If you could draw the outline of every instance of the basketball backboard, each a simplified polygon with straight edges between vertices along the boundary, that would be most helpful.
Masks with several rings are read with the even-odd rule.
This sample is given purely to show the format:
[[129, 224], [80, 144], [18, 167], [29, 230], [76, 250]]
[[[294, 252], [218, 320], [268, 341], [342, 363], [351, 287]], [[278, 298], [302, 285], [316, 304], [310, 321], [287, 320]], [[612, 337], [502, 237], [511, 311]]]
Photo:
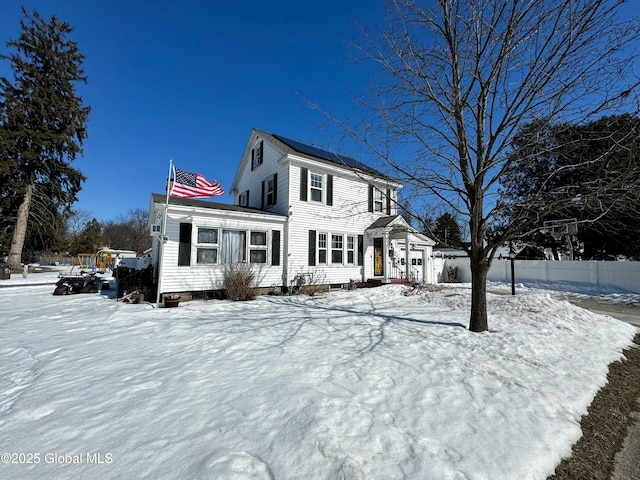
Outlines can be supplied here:
[[569, 219], [552, 220], [546, 221], [545, 220], [543, 229], [548, 231], [550, 233], [555, 237], [561, 237], [565, 235], [577, 235], [578, 229], [577, 219], [573, 218]]

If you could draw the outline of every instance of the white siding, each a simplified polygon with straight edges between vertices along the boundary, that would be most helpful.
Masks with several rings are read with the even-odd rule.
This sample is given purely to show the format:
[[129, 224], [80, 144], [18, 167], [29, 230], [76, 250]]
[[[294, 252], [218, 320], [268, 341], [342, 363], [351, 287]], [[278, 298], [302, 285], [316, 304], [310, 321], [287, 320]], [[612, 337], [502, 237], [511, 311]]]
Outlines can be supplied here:
[[[168, 240], [163, 249], [162, 273], [163, 277], [162, 286], [162, 293], [188, 291], [218, 290], [222, 288], [224, 265], [196, 265], [196, 243], [197, 227], [205, 227], [216, 228], [220, 230], [219, 242], [221, 242], [221, 233], [223, 229], [267, 232], [267, 264], [254, 264], [257, 276], [257, 287], [268, 287], [282, 284], [282, 267], [284, 260], [283, 252], [284, 234], [284, 219], [280, 217], [255, 219], [240, 218], [213, 210], [209, 212], [198, 214], [182, 214], [170, 210], [168, 217], [166, 233]], [[189, 266], [178, 266], [178, 259], [180, 228], [180, 223], [189, 223], [193, 225], [191, 248], [191, 260]], [[273, 229], [280, 231], [280, 248], [279, 252], [280, 266], [271, 266], [272, 234]], [[220, 263], [220, 250], [217, 258]]]
[[327, 266], [318, 264], [314, 267], [309, 267], [308, 261], [309, 249], [309, 231], [314, 230], [321, 233], [327, 233], [329, 245], [331, 241], [331, 234], [355, 235], [357, 249], [357, 236], [365, 234], [365, 229], [384, 213], [368, 213], [368, 184], [364, 179], [340, 177], [341, 169], [333, 169], [323, 164], [308, 167], [310, 172], [323, 175], [326, 189], [326, 175], [333, 174], [333, 202], [332, 206], [310, 200], [300, 201], [301, 167], [294, 162], [290, 167], [290, 200], [292, 215], [290, 224], [289, 247], [289, 268], [290, 280], [298, 273], [316, 271], [325, 275], [327, 283], [347, 283], [350, 279], [359, 280], [373, 277], [373, 255], [372, 238], [364, 236], [364, 265], [330, 265], [330, 252]]
[[[266, 212], [277, 213], [278, 217], [258, 212], [244, 213], [244, 217], [235, 216], [221, 210], [202, 211], [197, 213], [181, 214], [179, 209], [173, 209], [167, 228], [168, 243], [164, 246], [163, 279], [162, 292], [212, 290], [221, 288], [223, 266], [195, 265], [195, 245], [192, 245], [192, 261], [190, 266], [178, 266], [179, 222], [192, 222], [194, 227], [208, 225], [212, 227], [245, 230], [257, 229], [269, 231], [275, 228], [281, 231], [281, 266], [263, 265], [259, 273], [260, 286], [284, 285], [291, 286], [296, 274], [316, 272], [329, 284], [347, 283], [351, 280], [364, 280], [373, 277], [373, 236], [367, 234], [366, 229], [377, 219], [383, 216], [396, 214], [397, 185], [372, 176], [362, 177], [340, 165], [286, 152], [266, 139], [259, 132], [252, 135], [246, 147], [234, 183], [233, 192], [236, 206], [243, 192], [249, 191], [249, 207], [260, 209], [264, 206]], [[323, 193], [321, 202], [312, 201], [309, 188], [306, 202], [300, 199], [301, 168], [322, 176]], [[316, 247], [316, 266], [309, 266], [309, 234], [310, 230], [328, 235], [327, 262], [320, 265]], [[391, 192], [391, 212], [387, 211], [386, 198], [381, 212], [369, 212], [369, 186], [370, 182], [386, 195], [388, 187]], [[263, 205], [263, 183], [274, 176], [277, 173], [277, 204], [272, 206]], [[331, 245], [333, 234], [342, 238], [342, 262], [332, 262]], [[251, 152], [261, 140], [263, 144], [262, 163], [252, 169]], [[327, 205], [327, 182], [330, 175], [332, 179], [332, 205]], [[348, 261], [348, 236], [354, 239], [353, 262]], [[363, 252], [358, 253], [358, 236], [363, 236]], [[358, 265], [359, 256], [363, 257], [363, 266]], [[157, 259], [158, 248], [153, 255]]]
[[288, 211], [288, 169], [279, 162], [283, 157], [283, 153], [274, 147], [268, 142], [264, 140], [263, 147], [263, 162], [252, 170], [251, 167], [251, 149], [254, 145], [253, 140], [250, 145], [252, 147], [246, 149], [246, 157], [242, 163], [243, 167], [242, 173], [239, 177], [238, 187], [238, 195], [233, 203], [238, 204], [240, 194], [249, 191], [249, 207], [256, 208], [262, 208], [262, 182], [273, 176], [276, 172], [278, 174], [277, 183], [277, 201], [276, 205], [269, 207], [265, 206], [265, 210], [279, 214], [286, 215]]

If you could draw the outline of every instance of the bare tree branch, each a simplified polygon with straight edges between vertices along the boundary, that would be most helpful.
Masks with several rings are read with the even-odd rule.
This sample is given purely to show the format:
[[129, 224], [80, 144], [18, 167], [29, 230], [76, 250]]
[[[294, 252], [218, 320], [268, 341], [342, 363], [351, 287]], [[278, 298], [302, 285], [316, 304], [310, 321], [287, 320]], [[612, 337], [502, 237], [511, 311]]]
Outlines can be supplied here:
[[[421, 198], [412, 205], [417, 211], [434, 202], [443, 202], [469, 224], [472, 279], [472, 305], [470, 329], [476, 331], [488, 330], [486, 307], [486, 276], [496, 250], [500, 245], [540, 225], [548, 213], [542, 210], [537, 218], [529, 217], [489, 238], [486, 233], [513, 207], [502, 200], [498, 191], [505, 173], [517, 160], [510, 154], [512, 140], [522, 126], [537, 120], [583, 122], [602, 115], [625, 111], [637, 112], [639, 79], [632, 65], [638, 57], [637, 45], [640, 35], [639, 19], [621, 20], [619, 16], [623, 2], [619, 0], [513, 0], [509, 2], [486, 0], [435, 0], [428, 2], [409, 0], [388, 0], [388, 27], [378, 35], [363, 31], [363, 42], [357, 52], [377, 66], [378, 82], [359, 101], [364, 122], [355, 127], [328, 115], [389, 168], [409, 191], [403, 197]], [[605, 181], [600, 188], [612, 188]]]

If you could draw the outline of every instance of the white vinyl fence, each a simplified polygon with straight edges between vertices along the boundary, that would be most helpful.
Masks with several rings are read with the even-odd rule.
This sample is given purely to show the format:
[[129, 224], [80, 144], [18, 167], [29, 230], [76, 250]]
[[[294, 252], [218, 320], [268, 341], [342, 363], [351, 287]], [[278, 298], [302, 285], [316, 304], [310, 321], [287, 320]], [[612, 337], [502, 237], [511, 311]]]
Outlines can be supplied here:
[[[557, 261], [535, 260], [514, 260], [515, 283], [530, 282], [564, 282], [588, 284], [598, 286], [607, 286], [635, 293], [640, 293], [640, 262], [636, 261]], [[436, 271], [434, 276], [440, 284], [447, 281], [449, 269], [457, 269], [457, 282], [470, 283], [471, 279], [469, 259], [465, 258], [435, 259]], [[494, 260], [487, 279], [491, 281], [510, 283], [511, 279], [510, 259]]]

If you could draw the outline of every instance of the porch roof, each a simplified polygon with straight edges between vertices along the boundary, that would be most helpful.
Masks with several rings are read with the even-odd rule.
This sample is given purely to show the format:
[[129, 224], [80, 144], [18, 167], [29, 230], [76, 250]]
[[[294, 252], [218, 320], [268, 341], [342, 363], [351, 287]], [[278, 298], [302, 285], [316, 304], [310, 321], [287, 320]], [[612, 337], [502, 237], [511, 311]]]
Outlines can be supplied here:
[[409, 235], [418, 241], [418, 242], [433, 246], [436, 242], [427, 236], [420, 233], [414, 228], [407, 223], [401, 215], [394, 215], [390, 216], [382, 216], [372, 223], [366, 230], [372, 232], [379, 231], [389, 233], [391, 237], [404, 238], [405, 235]]

